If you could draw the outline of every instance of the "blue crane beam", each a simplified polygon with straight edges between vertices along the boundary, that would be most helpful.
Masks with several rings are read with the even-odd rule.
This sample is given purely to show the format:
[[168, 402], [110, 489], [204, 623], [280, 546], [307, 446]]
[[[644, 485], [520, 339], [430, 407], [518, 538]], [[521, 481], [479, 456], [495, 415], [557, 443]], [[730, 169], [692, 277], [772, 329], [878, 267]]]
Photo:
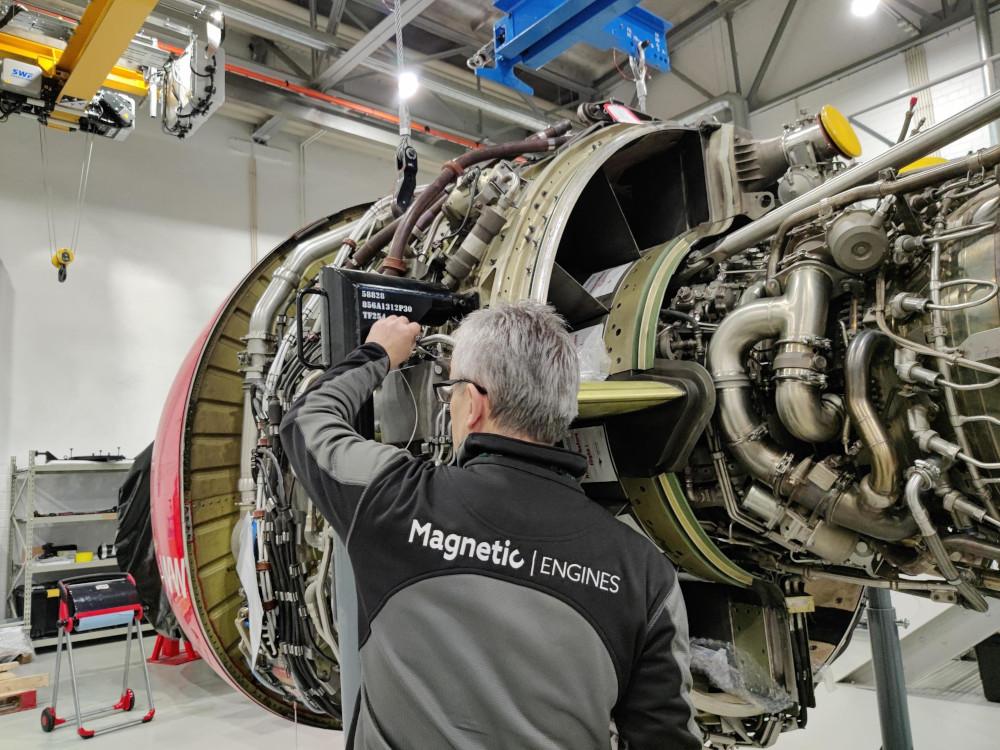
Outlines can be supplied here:
[[494, 54], [493, 67], [481, 67], [476, 70], [478, 76], [500, 83], [527, 94], [533, 93], [532, 88], [518, 78], [514, 69], [518, 64], [537, 70], [578, 43], [585, 43], [602, 50], [614, 49], [630, 56], [636, 55], [640, 44], [646, 43], [644, 52], [647, 64], [665, 72], [670, 69], [666, 32], [672, 26], [669, 22], [639, 7], [639, 0], [495, 0], [494, 6], [506, 15], [495, 23], [493, 40]]

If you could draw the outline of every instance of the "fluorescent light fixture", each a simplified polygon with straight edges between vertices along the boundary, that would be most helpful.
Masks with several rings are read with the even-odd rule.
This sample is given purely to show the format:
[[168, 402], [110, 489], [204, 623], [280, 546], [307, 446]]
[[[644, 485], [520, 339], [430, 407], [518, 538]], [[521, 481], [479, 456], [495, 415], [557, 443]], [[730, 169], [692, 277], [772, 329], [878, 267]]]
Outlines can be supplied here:
[[412, 71], [402, 71], [398, 77], [398, 91], [400, 99], [407, 100], [413, 97], [419, 89], [419, 80], [417, 75]]
[[880, 0], [852, 0], [851, 7], [851, 11], [855, 16], [864, 18], [873, 15], [880, 5]]

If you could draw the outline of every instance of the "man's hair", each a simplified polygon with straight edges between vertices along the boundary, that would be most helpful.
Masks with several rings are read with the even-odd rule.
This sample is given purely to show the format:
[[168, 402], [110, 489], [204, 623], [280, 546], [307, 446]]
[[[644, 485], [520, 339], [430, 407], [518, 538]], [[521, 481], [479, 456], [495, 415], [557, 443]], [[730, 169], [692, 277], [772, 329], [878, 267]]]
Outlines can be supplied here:
[[577, 352], [563, 319], [550, 306], [529, 300], [516, 303], [503, 303], [471, 313], [456, 331], [451, 370], [452, 377], [469, 379], [486, 389], [490, 400], [492, 417], [499, 427], [550, 445], [562, 439], [577, 413], [577, 397], [580, 377]]

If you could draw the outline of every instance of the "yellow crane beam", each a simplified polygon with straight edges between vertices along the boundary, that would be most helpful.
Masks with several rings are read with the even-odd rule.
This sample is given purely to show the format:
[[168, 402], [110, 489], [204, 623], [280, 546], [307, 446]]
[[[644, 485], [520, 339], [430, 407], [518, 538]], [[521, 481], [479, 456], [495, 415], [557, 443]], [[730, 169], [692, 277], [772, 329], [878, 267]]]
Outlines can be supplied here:
[[67, 76], [57, 101], [70, 97], [89, 102], [113, 72], [117, 62], [157, 3], [157, 0], [91, 0], [83, 14], [77, 27], [57, 63], [57, 69]]

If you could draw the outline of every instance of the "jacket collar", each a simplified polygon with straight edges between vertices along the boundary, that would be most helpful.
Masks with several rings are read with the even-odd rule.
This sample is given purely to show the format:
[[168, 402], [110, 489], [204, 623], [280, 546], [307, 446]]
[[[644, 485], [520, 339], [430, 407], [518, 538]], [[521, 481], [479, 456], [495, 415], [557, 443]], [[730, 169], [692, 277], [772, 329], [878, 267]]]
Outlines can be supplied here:
[[498, 456], [532, 464], [540, 468], [548, 469], [578, 479], [584, 475], [588, 467], [587, 459], [581, 454], [560, 448], [533, 443], [493, 433], [470, 433], [461, 446], [458, 462], [458, 466], [465, 466], [478, 459], [484, 459], [490, 456]]

